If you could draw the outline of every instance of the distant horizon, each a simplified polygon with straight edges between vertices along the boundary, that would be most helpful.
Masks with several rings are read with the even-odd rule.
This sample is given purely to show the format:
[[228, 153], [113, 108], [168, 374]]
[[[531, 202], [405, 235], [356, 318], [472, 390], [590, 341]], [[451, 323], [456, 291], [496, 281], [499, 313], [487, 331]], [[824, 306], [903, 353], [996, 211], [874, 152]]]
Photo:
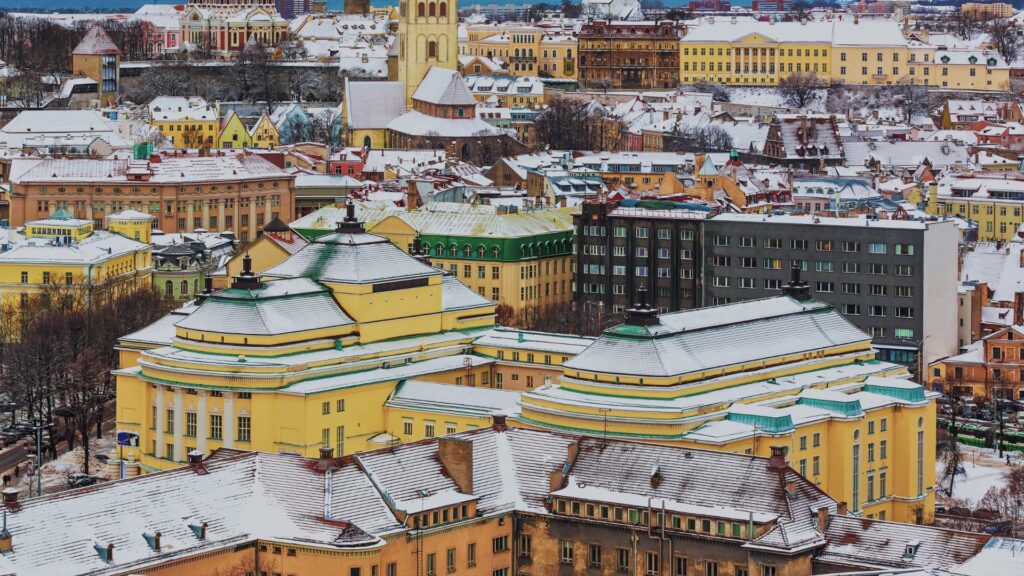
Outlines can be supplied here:
[[[133, 11], [145, 4], [186, 4], [182, 1], [150, 0], [67, 0], [63, 1], [43, 0], [0, 0], [0, 9], [11, 11], [31, 11], [60, 12], [70, 10], [80, 11], [87, 10], [102, 10], [106, 12]], [[476, 5], [535, 4], [545, 2], [545, 0], [494, 0], [496, 1], [471, 1], [459, 2], [462, 8]], [[340, 11], [343, 6], [343, 0], [327, 0], [327, 9], [333, 11]], [[666, 7], [675, 7], [688, 5], [689, 0], [662, 0]], [[371, 5], [376, 6], [396, 5], [399, 0], [371, 0]], [[732, 4], [736, 6], [750, 6], [752, 0], [733, 0]], [[546, 0], [550, 4], [560, 4], [561, 0]], [[575, 4], [580, 0], [574, 0]]]

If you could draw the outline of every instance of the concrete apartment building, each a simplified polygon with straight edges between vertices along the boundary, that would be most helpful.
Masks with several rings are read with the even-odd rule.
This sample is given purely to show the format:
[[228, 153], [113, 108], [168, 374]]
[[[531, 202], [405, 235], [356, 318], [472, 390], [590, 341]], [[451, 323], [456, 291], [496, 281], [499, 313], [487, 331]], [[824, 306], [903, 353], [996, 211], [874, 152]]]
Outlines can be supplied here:
[[700, 265], [701, 243], [701, 225], [709, 212], [685, 209], [656, 210], [639, 207], [619, 207], [613, 204], [586, 203], [581, 206], [581, 213], [575, 217], [577, 248], [575, 267], [575, 301], [583, 303], [584, 308], [596, 306], [594, 313], [620, 315], [639, 299], [638, 289], [643, 286], [649, 289], [645, 297], [652, 306], [664, 312], [700, 307], [701, 283]]
[[908, 364], [929, 363], [957, 351], [957, 232], [952, 221], [926, 222], [804, 216], [778, 216], [723, 214], [708, 219], [703, 225], [704, 265], [704, 305], [715, 305], [775, 295], [791, 276], [793, 267], [799, 267], [802, 280], [808, 283], [814, 298], [832, 305], [853, 323], [872, 336], [881, 360]]
[[[647, 303], [664, 313], [776, 295], [790, 279], [792, 266], [800, 266], [802, 280], [809, 284], [814, 298], [833, 305], [859, 328], [872, 335], [879, 359], [911, 365], [926, 364], [957, 352], [957, 251], [958, 235], [953, 223], [747, 214], [711, 214], [682, 208], [663, 210], [585, 203], [575, 221], [577, 246], [574, 275], [574, 297], [588, 313], [615, 319], [640, 299], [639, 288], [645, 286]], [[917, 356], [922, 344], [925, 354]]]

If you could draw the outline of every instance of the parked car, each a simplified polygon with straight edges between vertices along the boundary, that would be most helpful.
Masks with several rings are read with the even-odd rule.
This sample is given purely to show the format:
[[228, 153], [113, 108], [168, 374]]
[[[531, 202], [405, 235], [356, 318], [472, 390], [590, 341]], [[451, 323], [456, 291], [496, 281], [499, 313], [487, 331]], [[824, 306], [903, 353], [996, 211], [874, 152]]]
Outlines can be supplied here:
[[69, 476], [68, 482], [69, 488], [78, 488], [90, 486], [97, 483], [99, 479], [93, 476], [81, 473], [77, 473]]

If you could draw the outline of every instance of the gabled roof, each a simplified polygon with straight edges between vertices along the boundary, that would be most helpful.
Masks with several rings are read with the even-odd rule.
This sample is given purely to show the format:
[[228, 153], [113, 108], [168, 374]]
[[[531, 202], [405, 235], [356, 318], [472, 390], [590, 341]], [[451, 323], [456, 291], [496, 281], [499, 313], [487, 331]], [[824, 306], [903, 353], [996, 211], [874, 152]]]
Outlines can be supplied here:
[[121, 52], [103, 28], [97, 24], [87, 33], [73, 51], [72, 55], [120, 55]]
[[476, 101], [468, 89], [461, 75], [453, 70], [436, 67], [431, 67], [426, 74], [413, 94], [412, 99], [438, 105], [475, 105]]
[[[921, 567], [950, 568], [964, 562], [979, 552], [991, 537], [986, 534], [970, 533], [919, 525], [870, 520], [851, 516], [835, 516], [830, 518], [826, 533], [828, 543], [816, 559], [823, 562], [856, 566], [874, 565], [880, 567], [902, 568]], [[908, 554], [907, 545], [915, 545], [914, 554]]]

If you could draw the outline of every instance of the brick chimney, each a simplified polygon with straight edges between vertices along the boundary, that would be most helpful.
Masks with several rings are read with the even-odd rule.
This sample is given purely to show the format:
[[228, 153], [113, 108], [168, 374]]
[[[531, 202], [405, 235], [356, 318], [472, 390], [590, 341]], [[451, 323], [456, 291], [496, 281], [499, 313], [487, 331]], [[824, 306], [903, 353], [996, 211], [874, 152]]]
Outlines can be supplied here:
[[1024, 323], [1024, 292], [1020, 291], [1014, 293], [1014, 313], [1013, 324], [1019, 324]]
[[327, 446], [322, 446], [319, 450], [319, 457], [315, 469], [320, 472], [325, 472], [334, 466], [333, 447]]
[[780, 471], [784, 470], [787, 466], [785, 459], [784, 446], [771, 446], [771, 455], [769, 459], [768, 466], [770, 470]]
[[464, 494], [473, 494], [473, 442], [468, 440], [442, 437], [438, 441], [438, 456], [445, 470], [452, 478], [458, 487], [460, 492]]
[[817, 511], [817, 528], [820, 533], [824, 534], [828, 526], [829, 512], [828, 507], [822, 505]]
[[20, 504], [18, 500], [19, 494], [19, 489], [12, 487], [2, 489], [3, 498], [3, 502], [6, 509], [16, 511], [20, 509]]

